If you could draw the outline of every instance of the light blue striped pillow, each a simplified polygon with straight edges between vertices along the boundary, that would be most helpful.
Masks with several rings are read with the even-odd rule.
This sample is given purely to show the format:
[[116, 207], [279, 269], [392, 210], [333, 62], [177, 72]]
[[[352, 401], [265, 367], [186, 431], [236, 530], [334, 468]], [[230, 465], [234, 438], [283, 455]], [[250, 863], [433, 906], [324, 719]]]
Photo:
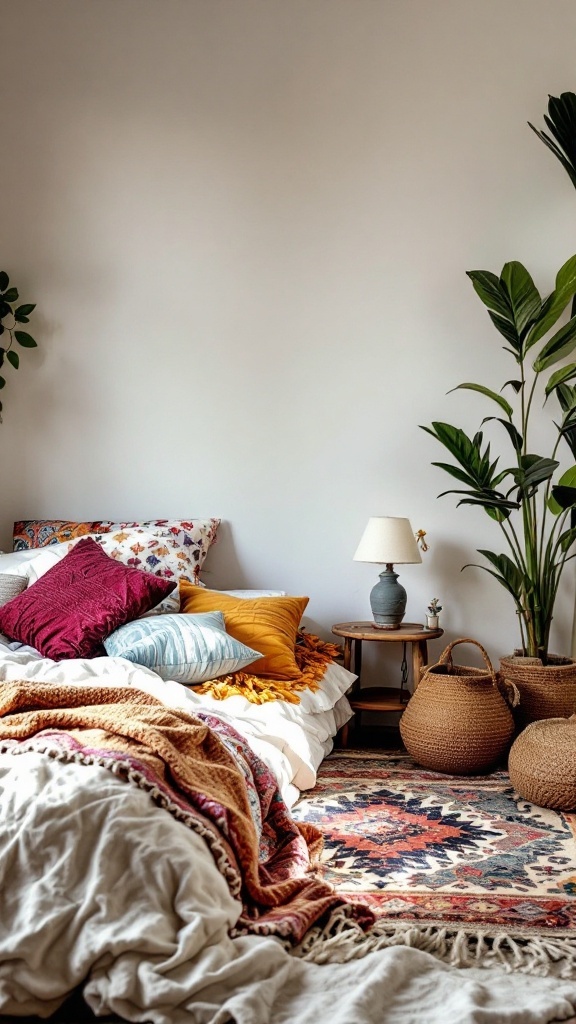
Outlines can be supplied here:
[[134, 620], [117, 629], [103, 641], [108, 656], [121, 657], [150, 669], [166, 680], [198, 684], [206, 680], [241, 670], [259, 658], [261, 654], [238, 641], [225, 632], [224, 615], [220, 611], [194, 614], [168, 614]]

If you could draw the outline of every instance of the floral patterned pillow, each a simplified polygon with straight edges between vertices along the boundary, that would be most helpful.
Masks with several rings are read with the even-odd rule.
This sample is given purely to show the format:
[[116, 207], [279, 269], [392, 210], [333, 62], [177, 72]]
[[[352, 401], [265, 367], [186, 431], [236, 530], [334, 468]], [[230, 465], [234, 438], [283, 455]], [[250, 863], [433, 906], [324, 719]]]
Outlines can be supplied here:
[[[201, 520], [163, 520], [115, 523], [110, 521], [79, 522], [55, 520], [18, 521], [14, 525], [14, 551], [56, 544], [67, 544], [70, 550], [82, 537], [89, 537], [99, 543], [108, 555], [130, 567], [146, 571], [168, 580], [183, 581], [201, 586], [200, 573], [209, 548], [215, 540], [220, 520], [215, 518]], [[177, 590], [153, 611], [176, 611], [180, 605]]]

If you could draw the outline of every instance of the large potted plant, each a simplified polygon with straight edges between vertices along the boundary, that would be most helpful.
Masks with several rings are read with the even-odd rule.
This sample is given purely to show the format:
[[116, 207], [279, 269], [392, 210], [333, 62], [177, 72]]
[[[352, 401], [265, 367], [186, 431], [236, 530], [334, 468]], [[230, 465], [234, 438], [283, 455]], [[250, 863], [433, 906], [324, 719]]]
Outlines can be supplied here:
[[[19, 297], [18, 288], [10, 286], [9, 275], [4, 271], [0, 271], [0, 371], [6, 360], [14, 369], [18, 370], [20, 359], [15, 344], [24, 348], [32, 348], [37, 347], [36, 341], [25, 331], [18, 329], [18, 325], [29, 323], [30, 315], [35, 308], [35, 304], [27, 304], [17, 305]], [[0, 391], [4, 389], [6, 382], [4, 376], [0, 374]], [[2, 404], [0, 400], [0, 422], [2, 422]]]
[[[509, 379], [497, 387], [467, 382], [454, 387], [477, 392], [490, 402], [495, 414], [485, 416], [473, 437], [448, 423], [436, 421], [424, 428], [446, 448], [456, 463], [434, 462], [462, 485], [442, 493], [459, 495], [459, 504], [481, 506], [499, 529], [504, 551], [478, 550], [488, 564], [479, 566], [491, 574], [511, 596], [518, 616], [520, 645], [514, 654], [501, 660], [501, 675], [516, 682], [521, 694], [519, 720], [523, 724], [534, 719], [572, 714], [576, 706], [576, 661], [549, 652], [550, 629], [561, 576], [568, 561], [573, 558], [576, 535], [576, 464], [561, 467], [560, 456], [567, 453], [576, 460], [576, 362], [570, 360], [576, 347], [576, 308], [568, 319], [560, 320], [576, 293], [576, 256], [572, 256], [558, 271], [554, 291], [543, 300], [527, 269], [519, 262], [507, 262], [499, 275], [486, 271], [468, 271], [468, 275], [515, 365]], [[564, 94], [558, 99], [551, 98], [546, 122], [555, 139], [537, 131], [564, 164], [576, 186], [576, 95]], [[541, 403], [555, 429], [550, 451], [543, 455], [534, 453], [532, 436], [536, 420], [541, 418]], [[510, 454], [502, 465], [502, 456], [494, 457], [490, 443], [484, 439], [484, 425], [488, 423], [500, 432]]]

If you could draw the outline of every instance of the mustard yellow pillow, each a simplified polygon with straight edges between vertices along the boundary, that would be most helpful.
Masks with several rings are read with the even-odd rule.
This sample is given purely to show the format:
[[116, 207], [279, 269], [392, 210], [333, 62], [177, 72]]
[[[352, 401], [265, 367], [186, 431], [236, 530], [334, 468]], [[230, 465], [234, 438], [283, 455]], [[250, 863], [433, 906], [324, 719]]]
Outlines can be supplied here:
[[309, 597], [268, 597], [248, 599], [238, 598], [180, 581], [181, 613], [190, 614], [220, 610], [224, 616], [226, 631], [237, 640], [261, 653], [262, 657], [251, 664], [249, 670], [253, 674], [277, 680], [297, 678], [301, 673], [295, 660], [294, 650], [297, 633], [303, 613], [308, 603]]

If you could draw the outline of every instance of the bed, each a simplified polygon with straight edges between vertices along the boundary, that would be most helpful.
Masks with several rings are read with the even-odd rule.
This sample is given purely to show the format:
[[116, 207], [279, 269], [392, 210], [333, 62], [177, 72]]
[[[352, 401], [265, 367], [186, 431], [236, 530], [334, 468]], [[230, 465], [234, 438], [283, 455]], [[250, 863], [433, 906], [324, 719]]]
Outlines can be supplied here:
[[[300, 626], [307, 599], [275, 592], [215, 592], [201, 585], [202, 566], [217, 532], [218, 520], [138, 523], [16, 523], [15, 552], [0, 556], [0, 845], [0, 1015], [81, 1020], [93, 1016], [158, 1024], [275, 1024], [328, 1021], [338, 1024], [445, 1024], [450, 1021], [536, 1024], [569, 1018], [576, 1012], [576, 984], [572, 980], [506, 975], [497, 971], [457, 970], [408, 945], [377, 949], [367, 942], [373, 918], [363, 905], [342, 902], [314, 869], [322, 838], [312, 827], [296, 824], [289, 811], [301, 791], [313, 787], [317, 768], [352, 712], [345, 695], [354, 679], [335, 659], [335, 651]], [[320, 925], [321, 941], [306, 945], [306, 936]]]

